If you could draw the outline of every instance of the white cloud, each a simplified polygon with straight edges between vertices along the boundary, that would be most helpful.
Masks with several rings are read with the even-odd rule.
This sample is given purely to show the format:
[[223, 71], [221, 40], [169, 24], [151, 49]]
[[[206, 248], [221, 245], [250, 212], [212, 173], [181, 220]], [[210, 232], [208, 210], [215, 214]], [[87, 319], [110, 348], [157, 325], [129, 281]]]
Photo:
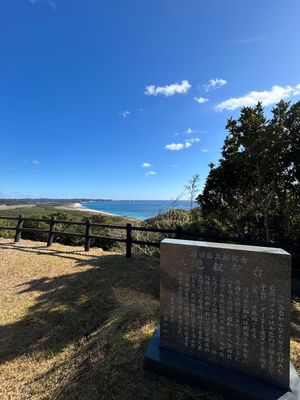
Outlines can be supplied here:
[[249, 106], [253, 106], [257, 104], [260, 100], [263, 104], [265, 106], [278, 103], [280, 100], [288, 98], [294, 96], [300, 95], [300, 84], [293, 87], [288, 85], [284, 87], [283, 86], [275, 85], [268, 91], [253, 91], [248, 93], [244, 96], [236, 98], [231, 98], [224, 101], [217, 105], [215, 108], [217, 111], [230, 110], [234, 110], [241, 107]]
[[158, 174], [154, 171], [148, 171], [145, 175], [145, 177], [148, 177], [157, 175]]
[[191, 135], [197, 133], [198, 131], [191, 128], [187, 128], [186, 130], [179, 133], [179, 132], [174, 133], [174, 136], [189, 135]]
[[32, 164], [39, 165], [40, 163], [40, 161], [36, 160], [32, 160]]
[[36, 4], [40, 2], [43, 3], [41, 2], [48, 4], [52, 9], [56, 11], [57, 9], [56, 3], [55, 0], [29, 0], [32, 5]]
[[179, 151], [186, 148], [190, 148], [191, 147], [193, 143], [198, 142], [201, 140], [198, 138], [192, 138], [187, 140], [183, 143], [175, 143], [167, 144], [165, 147], [166, 150], [175, 151]]
[[200, 142], [200, 139], [198, 138], [190, 138], [192, 139], [188, 139], [184, 142], [189, 143], [191, 143], [192, 144], [196, 142]]
[[164, 86], [160, 86], [150, 85], [146, 87], [145, 91], [145, 95], [152, 96], [163, 95], [167, 97], [172, 96], [176, 94], [184, 94], [188, 92], [191, 87], [190, 83], [186, 80], [183, 80], [180, 84], [176, 83]]
[[152, 167], [151, 166], [151, 164], [146, 162], [144, 162], [141, 166], [141, 167], [146, 168]]
[[185, 144], [181, 143], [170, 143], [172, 144], [167, 144], [165, 147], [166, 150], [174, 151], [178, 151], [183, 149], [185, 146]]
[[209, 100], [208, 98], [200, 97], [195, 97], [194, 100], [200, 104], [202, 104], [209, 101]]
[[215, 78], [217, 79], [212, 79], [208, 81], [208, 84], [203, 85], [204, 90], [207, 92], [213, 89], [216, 89], [221, 87], [227, 84], [228, 83], [225, 79], [219, 78]]
[[131, 112], [127, 110], [126, 111], [120, 112], [119, 111], [118, 115], [124, 117], [122, 118], [126, 118], [130, 116], [131, 114]]
[[189, 128], [184, 132], [189, 135], [192, 134], [197, 133], [197, 130], [194, 130], [190, 128]]
[[208, 150], [207, 149], [203, 149], [202, 152], [208, 152]]

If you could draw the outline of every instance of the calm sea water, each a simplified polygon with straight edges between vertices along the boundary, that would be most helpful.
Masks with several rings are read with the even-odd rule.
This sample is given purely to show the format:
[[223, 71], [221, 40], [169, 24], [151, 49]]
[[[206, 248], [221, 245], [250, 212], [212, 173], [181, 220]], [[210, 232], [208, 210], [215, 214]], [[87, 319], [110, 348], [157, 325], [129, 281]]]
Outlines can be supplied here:
[[[110, 213], [119, 215], [132, 217], [142, 219], [147, 219], [158, 215], [167, 211], [172, 207], [173, 201], [165, 200], [133, 200], [129, 201], [123, 200], [113, 200], [111, 201], [104, 201], [90, 202], [82, 203], [82, 206], [91, 209]], [[177, 202], [175, 208], [179, 209], [190, 210], [190, 202], [188, 201], [182, 200]]]

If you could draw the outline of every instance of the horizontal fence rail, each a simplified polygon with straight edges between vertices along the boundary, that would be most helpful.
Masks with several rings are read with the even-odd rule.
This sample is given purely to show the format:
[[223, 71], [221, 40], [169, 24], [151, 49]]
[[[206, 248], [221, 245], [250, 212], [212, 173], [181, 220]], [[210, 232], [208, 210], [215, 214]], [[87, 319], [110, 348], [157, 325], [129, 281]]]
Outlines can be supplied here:
[[[91, 246], [91, 239], [108, 240], [114, 242], [122, 242], [126, 244], [126, 257], [130, 258], [132, 254], [132, 245], [144, 245], [159, 248], [161, 242], [156, 242], [144, 240], [138, 240], [133, 237], [133, 232], [159, 233], [178, 239], [192, 239], [243, 244], [268, 247], [281, 247], [288, 251], [295, 252], [300, 252], [300, 247], [289, 248], [270, 242], [259, 240], [253, 240], [250, 235], [244, 235], [236, 237], [217, 235], [199, 232], [195, 232], [184, 230], [179, 226], [174, 229], [161, 228], [137, 227], [129, 223], [125, 225], [114, 225], [95, 223], [88, 220], [84, 222], [77, 221], [59, 220], [54, 217], [48, 219], [36, 218], [28, 218], [21, 215], [18, 217], [12, 217], [0, 216], [0, 225], [0, 230], [15, 231], [14, 243], [18, 243], [21, 239], [22, 232], [39, 233], [47, 234], [47, 247], [51, 247], [54, 241], [55, 237], [60, 236], [84, 238], [84, 247], [85, 251], [89, 251]], [[114, 230], [124, 230], [127, 237], [119, 237], [96, 235], [92, 234], [92, 228], [106, 228]], [[57, 224], [68, 226], [72, 225], [85, 227], [85, 232], [81, 233], [55, 230]], [[48, 229], [33, 228], [29, 227], [24, 227], [24, 222], [39, 222], [48, 224]], [[2, 220], [11, 221], [16, 221], [16, 226], [5, 226], [1, 225]]]
[[[95, 223], [88, 220], [84, 222], [78, 221], [59, 220], [54, 217], [49, 219], [35, 218], [25, 217], [21, 215], [18, 217], [10, 217], [0, 216], [0, 220], [16, 221], [16, 227], [0, 225], [0, 230], [15, 231], [14, 243], [18, 243], [21, 239], [22, 232], [37, 233], [47, 234], [47, 247], [52, 247], [55, 237], [62, 236], [84, 238], [84, 245], [85, 251], [90, 251], [91, 239], [108, 240], [114, 242], [122, 242], [126, 244], [126, 257], [130, 258], [132, 254], [132, 245], [144, 245], [154, 247], [159, 247], [161, 242], [155, 242], [143, 240], [137, 240], [131, 236], [133, 231], [134, 231], [166, 234], [171, 237], [181, 238], [182, 234], [182, 228], [178, 227], [175, 229], [165, 229], [141, 227], [134, 227], [129, 223], [125, 225], [115, 225]], [[126, 233], [126, 237], [105, 236], [99, 235], [94, 235], [92, 232], [92, 228], [106, 228], [114, 230], [124, 230]], [[85, 232], [81, 233], [64, 231], [59, 231], [55, 229], [57, 224], [63, 225], [67, 227], [72, 225], [85, 227]], [[49, 229], [45, 229], [24, 227], [24, 222], [31, 222], [44, 223], [49, 225]]]

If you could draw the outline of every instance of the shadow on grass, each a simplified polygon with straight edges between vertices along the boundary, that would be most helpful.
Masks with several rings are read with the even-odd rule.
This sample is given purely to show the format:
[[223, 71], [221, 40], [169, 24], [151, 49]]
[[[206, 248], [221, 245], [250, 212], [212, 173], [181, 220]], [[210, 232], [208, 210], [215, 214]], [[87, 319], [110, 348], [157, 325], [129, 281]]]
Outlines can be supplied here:
[[[86, 345], [85, 350], [77, 353], [76, 368], [69, 376], [57, 389], [55, 395], [58, 400], [85, 399], [116, 399], [129, 400], [133, 399], [182, 400], [218, 400], [222, 397], [215, 395], [211, 395], [200, 390], [180, 383], [143, 369], [143, 355], [152, 333], [153, 324], [149, 323], [153, 317], [154, 306], [141, 301], [131, 306], [122, 308], [115, 313], [109, 324], [96, 331], [93, 341]], [[89, 354], [89, 357], [82, 357], [82, 353]], [[92, 348], [91, 353], [87, 348]]]
[[[57, 353], [71, 343], [86, 337], [107, 319], [113, 311], [124, 304], [129, 303], [139, 298], [158, 299], [159, 295], [159, 274], [158, 261], [148, 257], [135, 257], [129, 260], [122, 255], [112, 255], [90, 256], [86, 259], [82, 259], [82, 254], [71, 253], [53, 250], [37, 254], [47, 254], [75, 260], [76, 267], [92, 267], [88, 270], [82, 271], [78, 270], [71, 274], [62, 275], [57, 277], [44, 277], [26, 282], [18, 288], [20, 293], [35, 291], [41, 292], [23, 319], [0, 327], [0, 362], [11, 360], [19, 355], [34, 352]], [[16, 247], [16, 251], [37, 253], [31, 248], [23, 247]]]
[[[71, 343], [77, 344], [78, 350], [70, 358], [65, 360], [63, 365], [45, 373], [40, 373], [37, 380], [44, 392], [47, 381], [52, 379], [56, 386], [50, 397], [62, 400], [71, 399], [157, 399], [164, 400], [177, 399], [214, 399], [218, 398], [156, 375], [143, 369], [143, 354], [151, 335], [158, 316], [159, 280], [158, 260], [148, 257], [136, 256], [129, 260], [122, 255], [110, 255], [92, 256], [81, 251], [76, 252], [60, 251], [54, 249], [37, 252], [34, 248], [16, 247], [16, 251], [75, 260], [75, 273], [53, 277], [44, 277], [26, 282], [18, 288], [19, 294], [38, 291], [40, 293], [24, 318], [14, 323], [0, 327], [0, 362], [11, 360], [20, 355], [37, 352], [53, 354], [60, 352]], [[299, 307], [293, 308], [292, 319], [295, 325], [299, 326], [300, 318]], [[299, 331], [292, 334], [299, 342]], [[80, 267], [90, 267], [82, 272]], [[58, 374], [51, 379], [51, 373]]]

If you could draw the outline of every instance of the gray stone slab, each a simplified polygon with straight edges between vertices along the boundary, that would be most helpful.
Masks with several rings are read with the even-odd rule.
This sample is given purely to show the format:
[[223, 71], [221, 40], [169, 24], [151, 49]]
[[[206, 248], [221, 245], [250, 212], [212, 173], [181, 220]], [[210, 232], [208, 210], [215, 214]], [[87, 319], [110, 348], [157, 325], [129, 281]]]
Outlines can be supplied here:
[[290, 364], [290, 390], [280, 388], [262, 380], [229, 369], [225, 369], [216, 365], [208, 363], [188, 357], [172, 351], [166, 350], [160, 347], [160, 330], [158, 326], [147, 348], [144, 359], [145, 367], [155, 372], [184, 383], [188, 383], [206, 390], [221, 393], [226, 399], [239, 400], [300, 400], [300, 380], [294, 367]]
[[259, 379], [288, 391], [290, 383], [290, 314], [291, 256], [281, 249], [216, 243], [166, 239], [161, 244], [161, 324], [160, 345], [162, 349], [173, 351], [196, 360], [200, 360], [230, 371], [235, 371]]

